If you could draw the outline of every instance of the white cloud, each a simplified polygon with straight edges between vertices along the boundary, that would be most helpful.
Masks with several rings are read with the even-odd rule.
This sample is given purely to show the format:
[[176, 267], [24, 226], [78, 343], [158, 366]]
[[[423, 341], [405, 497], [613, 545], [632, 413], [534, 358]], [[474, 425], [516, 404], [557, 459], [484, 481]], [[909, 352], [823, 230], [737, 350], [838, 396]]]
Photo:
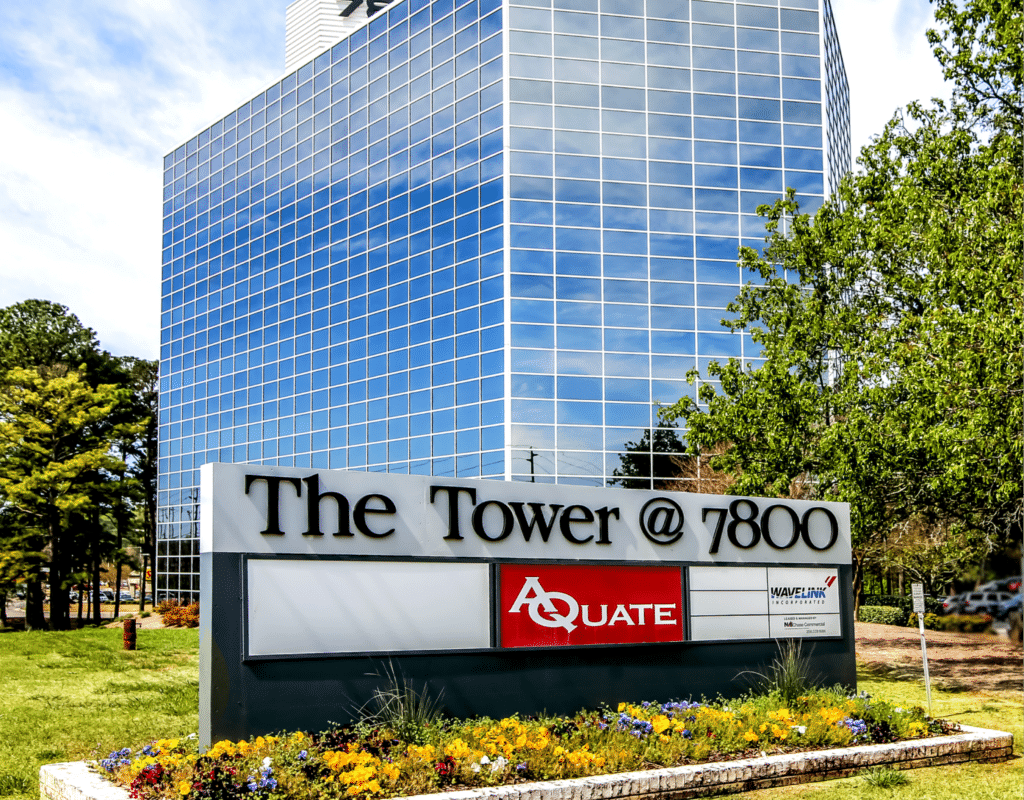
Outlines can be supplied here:
[[933, 25], [929, 0], [833, 0], [833, 8], [851, 92], [852, 142], [855, 156], [873, 135], [880, 133], [895, 111], [914, 100], [926, 101], [935, 96], [948, 98], [949, 92], [943, 82], [941, 69], [931, 53], [924, 31]]
[[151, 0], [126, 3], [100, 0], [85, 7], [45, 1], [31, 4], [5, 4], [0, 11], [0, 68], [0, 124], [5, 132], [0, 159], [0, 306], [35, 297], [63, 303], [98, 332], [102, 345], [116, 353], [156, 357], [159, 349], [160, 250], [162, 156], [281, 74], [283, 58], [283, 9], [268, 0], [247, 5], [242, 16], [234, 4]]

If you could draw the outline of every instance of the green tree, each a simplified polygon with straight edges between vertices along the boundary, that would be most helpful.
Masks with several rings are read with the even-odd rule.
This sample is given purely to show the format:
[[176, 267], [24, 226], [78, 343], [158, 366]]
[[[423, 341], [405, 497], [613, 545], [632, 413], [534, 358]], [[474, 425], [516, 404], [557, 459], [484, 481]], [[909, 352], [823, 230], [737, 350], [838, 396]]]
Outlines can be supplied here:
[[[50, 627], [64, 628], [68, 621], [67, 587], [79, 561], [79, 553], [88, 549], [88, 542], [76, 541], [76, 528], [69, 523], [76, 517], [86, 516], [95, 505], [95, 498], [114, 477], [124, 472], [124, 463], [111, 455], [107, 422], [116, 408], [126, 401], [127, 390], [111, 383], [91, 388], [77, 371], [46, 378], [34, 370], [15, 369], [7, 371], [0, 392], [0, 492], [6, 507], [20, 516], [25, 527], [21, 531], [26, 554], [47, 553], [48, 578], [51, 588]], [[33, 580], [40, 581], [42, 568], [34, 558], [23, 560], [22, 567]]]
[[[711, 365], [695, 401], [684, 397], [664, 417], [685, 420], [692, 449], [723, 448], [711, 464], [736, 476], [735, 493], [792, 494], [849, 502], [855, 549], [855, 581], [864, 565], [885, 559], [884, 541], [896, 523], [916, 516], [928, 525], [940, 520], [985, 535], [972, 538], [983, 549], [1020, 538], [1022, 514], [1024, 293], [1022, 289], [1022, 146], [1021, 142], [1020, 6], [979, 0], [960, 5], [939, 0], [936, 15], [951, 25], [945, 34], [931, 34], [948, 77], [956, 82], [952, 105], [910, 103], [860, 155], [860, 172], [847, 178], [813, 218], [800, 214], [793, 194], [759, 211], [768, 221], [765, 253], [743, 249], [740, 263], [759, 277], [732, 304], [730, 327], [748, 329], [763, 349], [764, 365], [752, 370], [735, 361]], [[1016, 56], [1006, 57], [1004, 42], [1016, 47]]]
[[613, 471], [612, 484], [617, 484], [623, 488], [640, 489], [664, 489], [674, 482], [680, 470], [677, 460], [686, 447], [680, 440], [676, 429], [673, 426], [653, 429], [645, 429], [639, 442], [625, 442], [626, 451], [620, 457], [620, 466]]

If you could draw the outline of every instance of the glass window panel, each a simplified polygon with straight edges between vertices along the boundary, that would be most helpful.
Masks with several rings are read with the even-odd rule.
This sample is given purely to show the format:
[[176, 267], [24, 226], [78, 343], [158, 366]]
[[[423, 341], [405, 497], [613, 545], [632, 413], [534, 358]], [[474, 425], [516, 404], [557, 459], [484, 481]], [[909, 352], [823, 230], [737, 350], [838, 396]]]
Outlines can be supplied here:
[[513, 30], [510, 34], [510, 51], [516, 53], [543, 55], [551, 55], [552, 49], [552, 35], [545, 33], [531, 33]]
[[819, 31], [818, 24], [818, 14], [810, 11], [802, 11], [790, 9], [782, 9], [781, 14], [781, 27], [785, 29], [815, 33]]
[[580, 108], [560, 106], [555, 106], [555, 124], [556, 128], [597, 131], [600, 124], [600, 112], [595, 108]]
[[[597, 350], [601, 349], [600, 329], [559, 325], [557, 329], [557, 339], [559, 348], [567, 350]], [[591, 318], [591, 322], [597, 321]]]
[[[579, 227], [599, 228], [601, 224], [601, 209], [599, 205], [581, 204], [571, 204], [559, 203], [556, 207], [556, 217], [558, 225], [570, 227]], [[583, 241], [592, 242], [596, 240], [579, 238], [576, 232], [569, 232], [559, 231], [559, 247], [569, 247], [571, 241], [578, 242], [576, 246], [569, 249], [592, 249], [581, 245]]]
[[[552, 63], [550, 58], [546, 58], [530, 56], [512, 56], [510, 63], [510, 74], [515, 77], [528, 78], [537, 78], [550, 80], [552, 76]], [[491, 63], [500, 66], [500, 60]]]
[[[560, 425], [558, 431], [558, 446], [567, 450], [576, 450], [599, 451], [603, 450], [604, 430], [600, 427], [582, 427], [566, 425]], [[571, 456], [574, 461], [582, 456], [585, 460], [578, 463], [585, 464], [590, 474], [600, 474], [599, 460], [595, 463], [591, 455], [584, 456], [579, 453], [572, 453]]]
[[556, 355], [559, 374], [578, 375], [601, 375], [601, 354], [597, 352], [583, 352], [559, 350]]
[[[672, 67], [690, 67], [690, 48], [681, 44], [669, 44], [647, 43], [647, 64], [652, 65], [658, 65]], [[637, 59], [637, 63], [641, 63], [642, 59]]]
[[578, 59], [554, 59], [554, 74], [557, 80], [576, 83], [597, 83], [599, 79], [598, 61]]
[[551, 31], [551, 15], [550, 11], [512, 6], [509, 11], [509, 26], [516, 29], [540, 31]]
[[779, 32], [774, 30], [763, 30], [747, 28], [737, 28], [737, 48], [742, 51], [768, 51], [774, 53], [779, 51]]
[[644, 43], [641, 36], [639, 40], [601, 39], [601, 58], [606, 61], [614, 61], [643, 64], [645, 60], [644, 51]]
[[765, 144], [782, 144], [782, 127], [780, 123], [740, 120], [739, 125], [739, 136], [741, 142], [749, 142]]
[[555, 420], [555, 405], [553, 401], [516, 399], [512, 398], [511, 421], [518, 423], [531, 423], [552, 424]]
[[606, 351], [619, 351], [645, 353], [649, 351], [649, 334], [647, 330], [633, 330], [613, 328], [606, 328], [604, 334]]
[[732, 4], [728, 4], [715, 2], [708, 2], [705, 0], [692, 0], [691, 4], [691, 18], [696, 21], [730, 24], [733, 22], [733, 9]]
[[576, 131], [568, 132], [556, 131], [555, 152], [585, 155], [601, 155], [601, 138], [599, 134], [589, 134]]
[[736, 121], [729, 119], [715, 119], [700, 117], [694, 117], [694, 138], [728, 141], [736, 141]]
[[791, 145], [801, 147], [821, 147], [821, 128], [816, 126], [796, 125], [784, 125], [785, 141], [787, 147]]
[[596, 61], [599, 57], [599, 39], [587, 37], [559, 34], [554, 34], [554, 55], [564, 57], [589, 59]]
[[554, 398], [554, 376], [516, 374], [512, 376], [511, 391], [513, 397]]
[[644, 82], [645, 70], [643, 66], [639, 65], [604, 62], [600, 66], [600, 81], [605, 84], [616, 84], [624, 86], [643, 86]]
[[[510, 82], [510, 98], [514, 101], [524, 101], [534, 103], [552, 103], [552, 85], [550, 81], [520, 79], [512, 78]], [[527, 124], [520, 121], [519, 124]]]
[[648, 309], [644, 306], [607, 303], [604, 307], [604, 324], [613, 327], [629, 327], [640, 328], [648, 326]]
[[816, 58], [784, 54], [781, 59], [782, 63], [782, 75], [806, 78], [820, 78], [820, 60]]
[[600, 106], [600, 86], [575, 83], [563, 83], [555, 82], [554, 87], [554, 102], [559, 105], [566, 105], [596, 107]]
[[781, 35], [781, 50], [786, 53], [796, 53], [810, 55], [818, 55], [819, 51], [819, 38], [817, 34], [797, 33], [783, 31]]
[[714, 166], [697, 163], [694, 167], [694, 181], [697, 186], [732, 188], [737, 187], [737, 171], [735, 167], [729, 166]]
[[782, 174], [781, 170], [742, 168], [740, 172], [740, 179], [743, 189], [756, 189], [781, 193], [783, 189]]
[[[689, 41], [689, 25], [685, 22], [679, 22], [654, 19], [647, 19], [647, 40], [674, 43], [685, 43]], [[652, 11], [648, 8], [648, 14], [652, 15]], [[685, 8], [682, 13], [685, 17]]]
[[689, 70], [652, 66], [647, 68], [647, 84], [649, 88], [665, 89], [681, 91], [685, 91], [691, 89], [691, 74]]
[[[594, 325], [601, 317], [601, 305], [594, 303], [559, 301], [557, 305], [557, 320], [560, 325]], [[559, 333], [559, 347], [565, 346], [561, 340], [561, 327]], [[593, 335], [591, 331], [589, 339], [593, 340]]]
[[706, 71], [702, 70], [692, 70], [692, 84], [694, 91], [709, 93], [732, 94], [736, 92], [736, 85], [735, 76], [731, 73]]
[[598, 16], [591, 14], [579, 13], [557, 10], [554, 13], [554, 30], [559, 33], [576, 34], [594, 36], [598, 36]]
[[816, 149], [786, 148], [785, 153], [786, 168], [804, 170], [822, 170], [822, 152]]
[[559, 399], [601, 400], [601, 379], [584, 377], [559, 377], [557, 381]]

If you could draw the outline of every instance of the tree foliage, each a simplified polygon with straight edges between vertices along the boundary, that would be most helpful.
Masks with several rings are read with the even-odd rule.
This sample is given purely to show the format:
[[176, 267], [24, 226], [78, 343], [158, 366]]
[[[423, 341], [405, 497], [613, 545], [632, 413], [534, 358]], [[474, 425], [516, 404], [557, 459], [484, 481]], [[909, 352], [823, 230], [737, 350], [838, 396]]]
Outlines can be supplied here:
[[38, 588], [45, 580], [51, 589], [51, 626], [62, 627], [68, 623], [67, 589], [71, 584], [95, 579], [103, 560], [124, 561], [123, 545], [140, 537], [151, 550], [156, 482], [156, 364], [137, 358], [115, 358], [99, 347], [95, 333], [59, 304], [32, 299], [0, 310], [0, 583], [28, 582], [27, 620], [32, 627], [42, 625], [42, 595]]
[[1024, 292], [1022, 288], [1022, 185], [1020, 5], [981, 0], [960, 4], [938, 0], [936, 15], [948, 28], [930, 36], [948, 78], [956, 82], [953, 103], [909, 104], [859, 156], [860, 167], [812, 217], [800, 214], [793, 194], [761, 210], [769, 231], [763, 253], [744, 248], [740, 261], [755, 277], [729, 309], [736, 317], [725, 324], [750, 331], [763, 350], [764, 363], [753, 369], [734, 361], [710, 366], [695, 401], [684, 397], [665, 417], [685, 420], [692, 451], [723, 448], [712, 464], [736, 476], [735, 493], [792, 494], [849, 502], [857, 559], [882, 557], [879, 541], [896, 523], [915, 518], [961, 535], [980, 532], [972, 541], [982, 547], [1020, 538], [1022, 513]]

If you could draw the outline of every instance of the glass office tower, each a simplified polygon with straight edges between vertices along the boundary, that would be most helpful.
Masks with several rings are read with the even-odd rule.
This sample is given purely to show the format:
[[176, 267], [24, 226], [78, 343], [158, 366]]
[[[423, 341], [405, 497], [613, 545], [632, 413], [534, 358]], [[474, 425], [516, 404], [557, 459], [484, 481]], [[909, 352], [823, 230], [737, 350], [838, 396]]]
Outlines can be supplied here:
[[693, 391], [684, 379], [689, 368], [733, 356], [756, 364], [758, 353], [748, 336], [722, 329], [725, 306], [748, 278], [737, 267], [737, 247], [763, 245], [763, 222], [753, 211], [793, 187], [811, 212], [850, 165], [848, 88], [827, 0], [397, 0], [357, 30], [169, 154], [165, 159], [158, 572], [158, 593], [188, 599], [198, 592], [198, 477], [200, 464], [213, 461], [599, 485], [611, 483], [627, 451], [635, 464], [659, 407]]

